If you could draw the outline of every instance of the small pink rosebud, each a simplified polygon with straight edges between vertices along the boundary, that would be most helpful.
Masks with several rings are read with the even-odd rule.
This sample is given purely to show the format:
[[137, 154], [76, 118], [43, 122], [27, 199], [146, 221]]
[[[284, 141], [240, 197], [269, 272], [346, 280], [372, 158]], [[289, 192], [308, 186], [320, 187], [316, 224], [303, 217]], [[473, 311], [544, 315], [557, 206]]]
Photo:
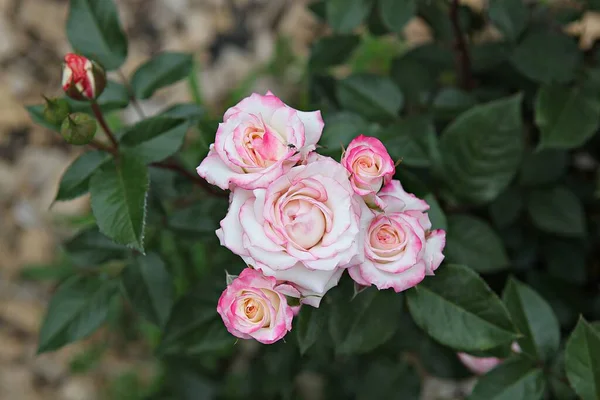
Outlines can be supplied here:
[[70, 53], [65, 56], [64, 60], [62, 80], [62, 87], [65, 93], [70, 97], [76, 100], [92, 100], [97, 98], [104, 90], [106, 83], [106, 75], [104, 70], [96, 63], [82, 56]]

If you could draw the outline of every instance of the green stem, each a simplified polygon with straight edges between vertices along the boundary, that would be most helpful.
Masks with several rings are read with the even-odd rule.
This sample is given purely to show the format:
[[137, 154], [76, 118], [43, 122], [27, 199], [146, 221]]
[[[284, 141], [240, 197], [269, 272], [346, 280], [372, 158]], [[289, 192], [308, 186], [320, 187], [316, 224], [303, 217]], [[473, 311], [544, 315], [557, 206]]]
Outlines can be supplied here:
[[118, 142], [115, 137], [108, 125], [105, 119], [101, 109], [95, 100], [91, 102], [91, 107], [94, 114], [98, 122], [111, 142], [116, 154], [118, 147]]

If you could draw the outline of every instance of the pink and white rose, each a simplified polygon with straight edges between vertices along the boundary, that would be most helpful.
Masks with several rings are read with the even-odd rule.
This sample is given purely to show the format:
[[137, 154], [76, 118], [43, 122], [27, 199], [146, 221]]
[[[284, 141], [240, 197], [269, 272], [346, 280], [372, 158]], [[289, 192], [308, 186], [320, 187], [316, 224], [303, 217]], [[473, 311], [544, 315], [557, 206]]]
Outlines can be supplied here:
[[341, 162], [350, 174], [350, 181], [355, 192], [361, 196], [364, 196], [366, 201], [373, 206], [377, 203], [375, 196], [378, 191], [391, 180], [395, 172], [395, 165], [381, 141], [376, 138], [360, 135], [352, 140], [342, 156]]
[[216, 233], [223, 245], [242, 257], [247, 264], [280, 281], [287, 281], [301, 292], [304, 304], [318, 305], [321, 296], [338, 282], [341, 275], [340, 269], [363, 258], [361, 242], [362, 234], [373, 213], [354, 192], [348, 180], [347, 172], [341, 165], [330, 158], [315, 155], [311, 157], [308, 164], [295, 166], [264, 189], [244, 190], [239, 188], [233, 191], [229, 211]]
[[265, 188], [272, 182], [281, 176], [315, 149], [323, 128], [323, 122], [320, 111], [302, 112], [288, 106], [269, 91], [265, 96], [253, 94], [227, 110], [217, 131], [214, 144], [211, 144], [208, 156], [200, 164], [197, 169], [198, 174], [209, 182], [225, 190], [233, 185], [246, 189]]
[[277, 288], [277, 282], [275, 278], [265, 276], [252, 268], [245, 268], [240, 275], [231, 282], [219, 298], [217, 309], [227, 329], [232, 335], [244, 339], [254, 339], [265, 344], [271, 344], [281, 339], [291, 330], [294, 311], [288, 304], [285, 296]]
[[459, 359], [465, 367], [475, 374], [478, 375], [483, 375], [493, 369], [505, 360], [499, 358], [493, 357], [478, 357], [465, 353], [456, 353]]
[[383, 202], [384, 212], [374, 216], [370, 222], [363, 242], [365, 259], [349, 268], [349, 274], [359, 284], [365, 286], [375, 285], [379, 289], [392, 288], [395, 292], [400, 292], [415, 286], [424, 279], [426, 275], [432, 275], [441, 263], [444, 257], [442, 251], [445, 244], [445, 232], [441, 230], [431, 230], [431, 223], [427, 215], [423, 212], [429, 208], [427, 203], [404, 191], [399, 181], [393, 180], [380, 191], [379, 195]]

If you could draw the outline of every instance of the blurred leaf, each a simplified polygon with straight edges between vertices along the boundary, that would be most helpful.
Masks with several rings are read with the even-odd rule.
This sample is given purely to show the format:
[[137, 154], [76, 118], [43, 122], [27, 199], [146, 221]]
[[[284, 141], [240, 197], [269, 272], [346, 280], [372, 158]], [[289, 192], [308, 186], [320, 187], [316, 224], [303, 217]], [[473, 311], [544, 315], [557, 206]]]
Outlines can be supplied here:
[[543, 150], [534, 152], [525, 156], [523, 162], [519, 176], [519, 184], [526, 186], [534, 186], [547, 184], [555, 182], [561, 178], [565, 174], [568, 164], [568, 155], [565, 151], [559, 150]]
[[543, 247], [544, 249], [543, 256], [550, 274], [556, 278], [575, 284], [581, 285], [585, 285], [587, 276], [586, 267], [586, 250], [582, 242], [578, 240], [559, 238], [548, 238]]
[[442, 0], [420, 0], [417, 2], [418, 8], [418, 16], [424, 19], [432, 29], [435, 38], [442, 42], [446, 41], [447, 43], [452, 37], [452, 25], [449, 16], [450, 12], [449, 7], [449, 2]]
[[524, 203], [520, 192], [516, 188], [510, 187], [500, 194], [489, 206], [490, 217], [496, 227], [503, 228], [508, 227], [516, 221], [524, 207]]
[[76, 269], [71, 265], [64, 261], [53, 264], [45, 265], [39, 265], [35, 264], [31, 265], [24, 265], [21, 269], [19, 276], [22, 280], [41, 281], [57, 281], [59, 282], [68, 278], [76, 274]]
[[327, 323], [327, 313], [322, 310], [316, 309], [312, 307], [304, 306], [296, 318], [294, 329], [298, 343], [299, 349], [301, 354], [305, 354], [307, 350], [313, 346], [317, 341], [323, 337]]
[[367, 289], [352, 299], [352, 289], [351, 285], [339, 286], [332, 299], [329, 317], [329, 331], [333, 339], [337, 354], [359, 354], [371, 351], [384, 343], [391, 338], [398, 327], [399, 318], [389, 318], [390, 314], [399, 316], [401, 312], [401, 296], [390, 291], [378, 291], [372, 288]]
[[379, 0], [379, 7], [380, 13], [383, 22], [392, 32], [401, 33], [405, 25], [415, 16], [417, 9], [416, 0], [407, 0], [403, 1], [391, 0]]
[[219, 227], [219, 221], [223, 219], [226, 213], [228, 204], [226, 201], [209, 198], [205, 198], [201, 203], [185, 208], [178, 208], [169, 218], [169, 226], [174, 229], [195, 233], [214, 235], [214, 233]]
[[193, 64], [193, 59], [191, 54], [174, 52], [162, 52], [140, 66], [134, 73], [131, 79], [131, 85], [136, 97], [140, 99], [146, 99], [151, 97], [155, 91], [184, 79], [189, 75]]
[[581, 316], [578, 323], [567, 342], [565, 352], [565, 364], [567, 377], [573, 388], [583, 400], [596, 400], [600, 399], [600, 356], [600, 332], [596, 330], [584, 319]]
[[344, 63], [349, 57], [360, 41], [359, 37], [356, 35], [351, 35], [336, 35], [323, 37], [316, 41], [312, 47], [309, 62], [309, 69], [314, 70], [320, 70], [332, 66]]
[[98, 228], [94, 223], [94, 227], [89, 228], [81, 231], [64, 243], [64, 247], [70, 259], [76, 266], [83, 267], [94, 267], [112, 259], [124, 258], [127, 248], [112, 241], [106, 236], [99, 232]]
[[489, 17], [492, 23], [503, 33], [505, 37], [511, 40], [517, 40], [520, 35], [526, 27], [529, 13], [527, 6], [522, 0], [491, 0], [489, 4], [488, 11]]
[[535, 104], [535, 121], [541, 132], [539, 148], [548, 148], [569, 149], [581, 146], [598, 131], [600, 116], [600, 98], [595, 87], [581, 86], [570, 87], [557, 85], [547, 85], [541, 87], [537, 94]]
[[433, 123], [430, 118], [423, 116], [409, 116], [379, 131], [376, 136], [384, 143], [391, 157], [395, 160], [402, 160], [401, 165], [406, 165], [414, 167], [427, 167], [431, 165], [429, 150], [430, 143], [438, 141]]
[[432, 224], [432, 229], [439, 229], [448, 230], [448, 224], [446, 216], [436, 198], [433, 194], [429, 194], [424, 197], [424, 200], [428, 203], [430, 207], [427, 213], [430, 220]]
[[179, 119], [193, 120], [195, 122], [199, 122], [204, 116], [206, 112], [204, 108], [196, 104], [192, 103], [178, 103], [171, 106], [164, 111], [160, 114], [161, 116]]
[[547, 232], [567, 236], [582, 236], [586, 233], [584, 211], [581, 202], [571, 191], [564, 187], [559, 186], [549, 189], [541, 189], [533, 191], [529, 194], [527, 201], [527, 207], [534, 224], [540, 229]]
[[472, 67], [474, 72], [483, 72], [498, 67], [510, 57], [512, 45], [506, 42], [497, 42], [485, 42], [471, 45], [470, 47], [472, 62]]
[[564, 361], [564, 351], [561, 351], [557, 357], [555, 358], [548, 375], [549, 377], [549, 384], [555, 399], [560, 400], [576, 400], [577, 396], [570, 386], [566, 375]]
[[94, 278], [85, 278], [75, 277], [62, 284], [52, 298], [49, 305], [40, 330], [38, 348], [38, 354], [58, 349], [65, 345], [84, 338], [93, 333], [106, 319], [111, 298], [116, 292], [116, 286], [114, 282], [98, 280]]
[[523, 151], [521, 108], [521, 94], [508, 98], [473, 107], [461, 115], [446, 128], [440, 139], [440, 152], [444, 155], [445, 179], [453, 194], [469, 202], [478, 203], [490, 202], [510, 183], [520, 163]]
[[342, 152], [342, 146], [346, 147], [350, 141], [360, 134], [363, 134], [368, 128], [368, 123], [359, 115], [345, 111], [332, 114], [328, 114], [324, 116], [325, 126], [321, 139], [319, 143], [322, 147], [318, 152], [330, 155]]
[[551, 360], [557, 352], [560, 344], [560, 330], [559, 323], [552, 309], [540, 295], [526, 285], [512, 278], [508, 282], [503, 293], [503, 300], [506, 305], [517, 328], [524, 336], [518, 340], [519, 346], [523, 352], [532, 356], [537, 360], [546, 362]]
[[135, 155], [145, 162], [149, 163], [162, 160], [174, 154], [182, 146], [185, 135], [189, 127], [188, 121], [178, 118], [174, 118], [163, 116], [158, 116], [146, 119], [127, 129], [122, 135], [120, 139], [122, 144], [129, 147], [128, 152]]
[[389, 78], [381, 76], [366, 74], [353, 75], [338, 82], [337, 91], [337, 97], [344, 108], [362, 115], [368, 119], [390, 119], [396, 117], [403, 104], [403, 97], [401, 93]]
[[511, 58], [511, 62], [519, 72], [528, 78], [534, 81], [547, 84], [554, 83], [564, 83], [574, 79], [576, 71], [582, 62], [582, 58], [575, 39], [568, 36], [558, 30], [533, 30], [527, 33], [515, 49]]
[[419, 58], [419, 53], [414, 50], [412, 50], [393, 60], [391, 68], [390, 75], [393, 80], [400, 89], [406, 98], [406, 101], [411, 104], [423, 105], [427, 103], [430, 96], [436, 86], [437, 72], [432, 63], [427, 63]]
[[458, 263], [465, 265], [480, 273], [490, 273], [505, 269], [509, 266], [510, 262], [503, 245], [500, 239], [495, 232], [485, 221], [475, 217], [466, 215], [451, 215], [448, 219], [448, 226], [447, 239], [445, 251], [446, 256], [449, 262]]
[[83, 154], [73, 161], [63, 174], [59, 186], [56, 196], [54, 201], [63, 201], [72, 199], [80, 196], [88, 192], [90, 178], [94, 172], [110, 159], [110, 155], [104, 152], [94, 150]]
[[420, 399], [421, 379], [414, 367], [404, 362], [398, 363], [394, 363], [390, 361], [381, 361], [368, 364], [368, 370], [364, 377], [361, 381], [356, 398], [357, 400], [388, 399], [416, 400]]
[[90, 183], [91, 201], [92, 210], [98, 224], [100, 231], [116, 242], [132, 247], [142, 252], [144, 251], [144, 234], [146, 215], [146, 199], [149, 186], [149, 176], [147, 168], [139, 159], [122, 153], [117, 161], [106, 165], [92, 176]]
[[338, 33], [349, 33], [355, 28], [359, 26], [368, 15], [371, 8], [372, 0], [329, 0], [325, 3], [327, 20], [333, 30]]
[[117, 8], [112, 0], [95, 1], [91, 0], [70, 0], [70, 4], [66, 27], [66, 31], [68, 39], [75, 51], [91, 59], [98, 61], [108, 70], [118, 69], [124, 62], [127, 56], [127, 40], [120, 23]]
[[491, 349], [506, 343], [511, 343], [518, 336], [507, 311], [502, 302], [480, 277], [471, 269], [462, 265], [447, 264], [437, 269], [435, 277], [428, 277], [417, 286], [407, 291], [408, 308], [416, 324], [437, 341], [458, 351], [478, 351]]
[[531, 361], [523, 357], [517, 357], [506, 361], [482, 377], [479, 378], [469, 400], [539, 400], [543, 398], [545, 387], [545, 383], [543, 371], [535, 366]]
[[379, 75], [388, 75], [392, 65], [393, 59], [403, 51], [405, 46], [398, 37], [388, 35], [379, 37], [367, 34], [361, 36], [361, 41], [357, 48], [353, 53], [348, 65], [354, 74], [365, 73], [373, 73]]
[[436, 118], [444, 120], [448, 119], [452, 119], [456, 117], [461, 113], [466, 111], [476, 105], [477, 101], [475, 97], [469, 93], [460, 89], [451, 87], [447, 87], [440, 90], [435, 97], [433, 101], [433, 111]]
[[122, 283], [128, 298], [134, 307], [134, 309], [151, 322], [159, 326], [164, 326], [170, 313], [173, 302], [174, 296], [171, 276], [167, 270], [163, 261], [156, 253], [148, 253], [148, 255], [136, 257], [135, 262], [127, 266], [122, 274]]
[[[213, 400], [217, 398], [214, 385], [206, 376], [203, 376], [193, 369], [184, 367], [178, 363], [168, 368], [168, 380], [177, 395], [173, 400]], [[162, 396], [159, 400], [163, 400]]]
[[[127, 90], [124, 85], [107, 79], [107, 84], [102, 94], [98, 97], [97, 102], [104, 113], [117, 110], [123, 109], [127, 107], [129, 103], [129, 96]], [[66, 97], [64, 98], [68, 101], [73, 112], [84, 112], [88, 114], [94, 114], [88, 101], [79, 101]]]
[[39, 125], [56, 132], [60, 132], [60, 125], [55, 125], [49, 122], [44, 118], [43, 114], [45, 107], [43, 103], [38, 105], [30, 105], [25, 107], [32, 121]]

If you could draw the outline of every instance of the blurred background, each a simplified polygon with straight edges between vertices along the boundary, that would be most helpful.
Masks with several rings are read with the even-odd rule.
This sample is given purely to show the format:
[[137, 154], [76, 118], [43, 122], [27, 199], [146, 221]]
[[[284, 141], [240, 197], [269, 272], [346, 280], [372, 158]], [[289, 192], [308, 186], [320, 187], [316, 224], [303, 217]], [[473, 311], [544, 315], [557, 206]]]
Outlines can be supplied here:
[[[35, 356], [37, 333], [48, 300], [54, 288], [50, 281], [61, 273], [67, 274], [61, 261], [60, 244], [73, 232], [90, 221], [89, 196], [51, 205], [61, 174], [81, 150], [67, 144], [56, 134], [32, 123], [24, 105], [41, 103], [41, 95], [59, 95], [62, 56], [71, 50], [65, 35], [68, 0], [0, 0], [0, 399], [13, 400], [59, 399], [64, 400], [136, 399], [141, 388], [151, 384], [155, 370], [150, 352], [143, 343], [132, 344], [102, 330], [86, 341], [76, 343], [54, 353]], [[121, 72], [128, 75], [152, 55], [162, 50], [193, 52], [198, 67], [195, 74], [206, 106], [217, 115], [226, 107], [252, 91], [263, 92], [269, 89], [285, 100], [301, 95], [304, 67], [312, 41], [326, 29], [307, 8], [308, 0], [117, 0], [122, 21], [130, 42], [128, 59]], [[352, 59], [353, 69], [376, 69], [410, 46], [431, 40], [429, 29], [422, 21], [413, 20], [406, 27], [406, 42], [365, 37]], [[140, 105], [148, 116], [176, 102], [190, 101], [192, 96], [187, 82], [181, 82]], [[581, 35], [581, 47], [590, 45], [600, 32], [597, 16], [590, 14], [572, 25], [572, 31]], [[452, 398], [471, 384], [435, 381], [423, 388], [427, 398]], [[118, 117], [125, 124], [136, 122], [135, 110], [128, 109]], [[463, 1], [473, 8], [482, 7], [481, 0]]]

